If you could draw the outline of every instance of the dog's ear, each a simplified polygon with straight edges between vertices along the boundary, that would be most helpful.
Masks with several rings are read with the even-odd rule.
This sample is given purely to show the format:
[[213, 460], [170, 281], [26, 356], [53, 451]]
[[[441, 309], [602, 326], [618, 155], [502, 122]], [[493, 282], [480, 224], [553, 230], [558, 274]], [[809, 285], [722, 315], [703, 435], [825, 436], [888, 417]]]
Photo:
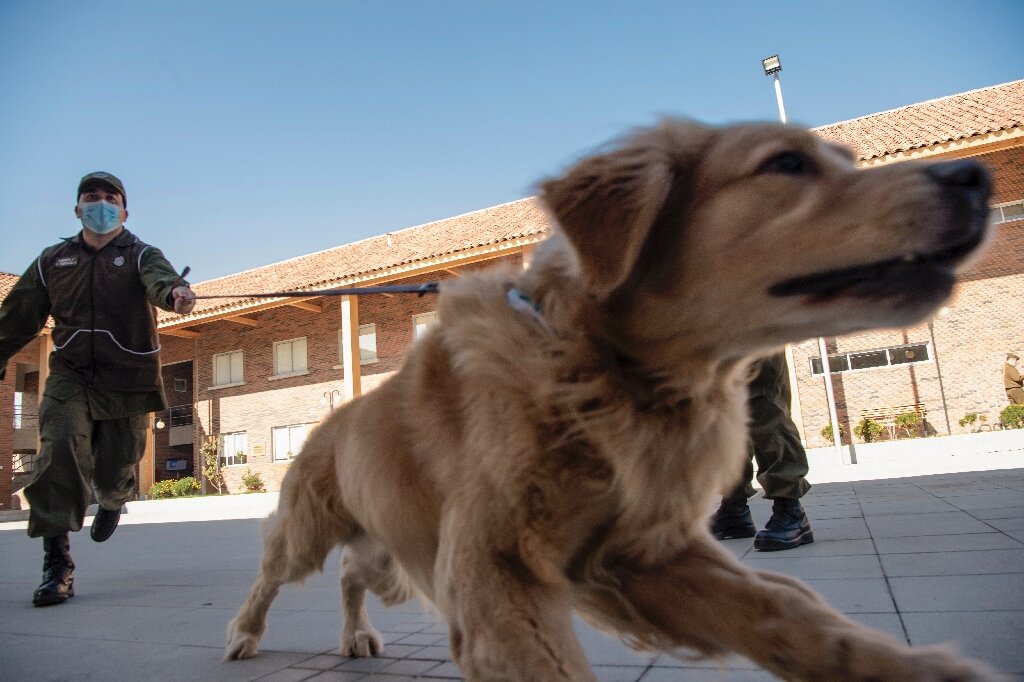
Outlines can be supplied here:
[[589, 290], [600, 298], [604, 298], [624, 282], [633, 270], [650, 230], [669, 194], [673, 179], [672, 161], [669, 154], [653, 145], [631, 145], [582, 160], [560, 178], [549, 180], [541, 184], [541, 197], [576, 251]]

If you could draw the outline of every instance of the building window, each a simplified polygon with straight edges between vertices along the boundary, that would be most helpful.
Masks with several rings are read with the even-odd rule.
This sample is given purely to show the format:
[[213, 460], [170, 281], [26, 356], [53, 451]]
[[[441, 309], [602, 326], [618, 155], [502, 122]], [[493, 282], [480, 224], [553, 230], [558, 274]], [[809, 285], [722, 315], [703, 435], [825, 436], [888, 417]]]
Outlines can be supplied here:
[[[377, 362], [377, 345], [376, 328], [375, 324], [372, 323], [359, 326], [359, 337], [358, 341], [360, 365], [370, 364]], [[342, 330], [338, 330], [339, 350], [339, 360], [340, 364], [344, 365], [344, 354], [343, 350], [345, 341]]]
[[274, 355], [274, 375], [277, 376], [301, 373], [307, 371], [307, 342], [305, 337], [274, 343], [273, 351]]
[[[928, 344], [913, 344], [844, 354], [829, 355], [829, 362], [830, 372], [834, 374], [844, 372], [922, 362], [931, 360]], [[822, 365], [820, 357], [811, 357], [811, 374], [817, 376], [822, 375]]]
[[419, 314], [413, 316], [414, 339], [420, 338], [431, 327], [438, 323], [439, 317], [436, 311]]
[[284, 461], [294, 458], [301, 450], [305, 442], [309, 426], [308, 424], [298, 424], [272, 428], [273, 457], [275, 461]]
[[243, 355], [241, 350], [232, 352], [213, 355], [213, 386], [220, 386], [238, 384], [242, 383], [243, 379]]
[[187, 379], [181, 378], [174, 378], [174, 388], [175, 392], [183, 393], [187, 391]]
[[991, 212], [991, 222], [994, 224], [1024, 219], [1024, 200], [1018, 200], [1018, 201], [1001, 204], [992, 207]]
[[219, 462], [221, 467], [231, 466], [245, 464], [247, 460], [247, 434], [245, 431], [221, 434], [218, 439], [218, 452]]

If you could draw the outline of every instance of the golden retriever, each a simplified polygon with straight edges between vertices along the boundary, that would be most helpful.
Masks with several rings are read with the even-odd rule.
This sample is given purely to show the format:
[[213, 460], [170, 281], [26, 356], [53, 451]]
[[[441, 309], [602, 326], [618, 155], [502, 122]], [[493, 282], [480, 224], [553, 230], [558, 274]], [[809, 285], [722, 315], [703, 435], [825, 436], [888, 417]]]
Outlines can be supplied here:
[[975, 162], [910, 163], [857, 171], [851, 153], [796, 127], [766, 124], [713, 127], [668, 119], [574, 165], [563, 177], [542, 183], [541, 197], [556, 227], [523, 272], [499, 268], [443, 284], [439, 302], [440, 324], [412, 346], [401, 370], [381, 387], [334, 412], [314, 431], [284, 479], [278, 509], [267, 522], [261, 571], [246, 602], [228, 628], [226, 659], [254, 657], [270, 605], [280, 587], [320, 569], [330, 549], [344, 544], [342, 653], [356, 657], [380, 654], [383, 646], [363, 607], [367, 589], [391, 605], [419, 593], [434, 603], [449, 625], [452, 657], [469, 680], [594, 680], [571, 623], [573, 610], [636, 646], [710, 656], [737, 652], [783, 678], [807, 680], [977, 680], [989, 677], [983, 666], [959, 659], [942, 648], [912, 648], [845, 618], [793, 578], [746, 568], [710, 537], [707, 514], [717, 496], [738, 479], [746, 452], [746, 384], [752, 359], [804, 338], [919, 323], [950, 295], [957, 270], [988, 239], [989, 174]]

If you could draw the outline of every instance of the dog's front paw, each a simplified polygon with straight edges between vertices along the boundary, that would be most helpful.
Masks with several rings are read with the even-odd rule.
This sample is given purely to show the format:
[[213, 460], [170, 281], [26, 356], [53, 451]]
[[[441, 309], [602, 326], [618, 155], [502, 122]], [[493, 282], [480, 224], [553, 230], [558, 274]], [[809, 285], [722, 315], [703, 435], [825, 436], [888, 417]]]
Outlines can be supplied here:
[[246, 659], [256, 656], [258, 652], [259, 637], [257, 634], [244, 632], [240, 630], [234, 622], [229, 625], [224, 658], [225, 661]]
[[354, 630], [352, 633], [347, 632], [342, 636], [341, 651], [343, 655], [353, 657], [368, 657], [380, 655], [383, 651], [383, 645], [380, 633], [372, 628]]

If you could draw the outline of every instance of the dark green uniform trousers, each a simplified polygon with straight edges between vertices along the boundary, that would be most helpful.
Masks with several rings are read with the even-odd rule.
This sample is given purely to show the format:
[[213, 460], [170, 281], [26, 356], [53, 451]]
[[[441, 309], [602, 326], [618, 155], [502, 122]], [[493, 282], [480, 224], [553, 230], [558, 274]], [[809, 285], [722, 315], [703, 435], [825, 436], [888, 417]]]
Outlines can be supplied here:
[[771, 499], [784, 498], [799, 499], [811, 488], [805, 477], [809, 470], [806, 453], [790, 413], [791, 394], [784, 353], [763, 359], [758, 373], [749, 386], [750, 433], [748, 443], [748, 459], [741, 482], [724, 498], [733, 502], [744, 502], [757, 492], [752, 485], [754, 472], [752, 460], [757, 462], [757, 479], [764, 491], [764, 497]]
[[92, 419], [88, 401], [83, 399], [59, 400], [44, 394], [39, 413], [41, 448], [36, 460], [33, 480], [24, 490], [31, 508], [27, 535], [34, 537], [55, 537], [70, 531], [80, 531], [94, 489], [98, 501], [105, 508], [118, 509], [134, 495], [135, 481], [135, 466], [144, 455], [148, 423], [148, 414], [114, 419]]

